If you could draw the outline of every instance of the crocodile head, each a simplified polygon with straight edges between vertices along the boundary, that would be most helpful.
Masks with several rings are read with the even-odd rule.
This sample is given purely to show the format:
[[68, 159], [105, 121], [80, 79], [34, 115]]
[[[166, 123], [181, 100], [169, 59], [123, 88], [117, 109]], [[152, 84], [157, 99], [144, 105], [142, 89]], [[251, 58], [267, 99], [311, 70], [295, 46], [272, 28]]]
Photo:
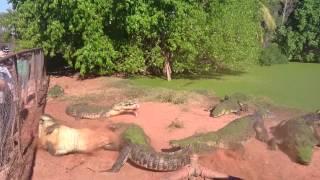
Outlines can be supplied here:
[[210, 110], [210, 116], [213, 117], [219, 117], [225, 114], [226, 114], [226, 109], [218, 105], [214, 107]]
[[237, 113], [241, 111], [248, 111], [248, 107], [249, 97], [241, 93], [235, 93], [229, 96], [227, 94], [221, 101], [220, 99], [220, 103], [214, 106], [210, 111], [210, 116], [213, 117], [217, 117], [228, 114], [233, 113]]
[[108, 116], [113, 116], [125, 113], [134, 113], [136, 116], [136, 112], [139, 108], [140, 106], [137, 101], [133, 101], [129, 100], [131, 101], [124, 101], [113, 105], [113, 107], [107, 112]]
[[225, 101], [221, 102], [215, 106], [210, 110], [210, 116], [215, 118], [218, 117], [231, 113], [233, 113], [241, 111], [241, 106], [238, 101], [231, 99], [227, 99], [229, 100], [223, 100]]

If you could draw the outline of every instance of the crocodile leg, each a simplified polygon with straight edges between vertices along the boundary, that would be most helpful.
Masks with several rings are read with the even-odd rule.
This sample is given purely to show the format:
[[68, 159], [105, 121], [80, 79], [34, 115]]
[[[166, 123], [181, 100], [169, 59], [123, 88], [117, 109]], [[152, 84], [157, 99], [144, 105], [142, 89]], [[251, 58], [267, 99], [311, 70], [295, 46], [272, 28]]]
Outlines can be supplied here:
[[241, 102], [241, 111], [246, 112], [250, 111], [249, 110], [248, 104], [242, 104]]
[[244, 112], [248, 112], [248, 105], [240, 102], [241, 101], [237, 101], [238, 104], [240, 108], [239, 111], [238, 111], [234, 114], [239, 115], [240, 115]]
[[76, 121], [79, 121], [81, 119], [79, 115], [77, 115], [74, 117]]
[[113, 165], [111, 169], [107, 170], [100, 171], [103, 172], [119, 172], [119, 171], [124, 164], [125, 164], [129, 157], [131, 153], [132, 148], [129, 146], [124, 146], [119, 153], [119, 155], [116, 161]]
[[262, 118], [260, 118], [254, 123], [253, 127], [255, 131], [256, 135], [256, 137], [259, 141], [264, 142], [268, 142], [269, 140], [269, 136], [266, 128], [264, 124], [264, 122]]

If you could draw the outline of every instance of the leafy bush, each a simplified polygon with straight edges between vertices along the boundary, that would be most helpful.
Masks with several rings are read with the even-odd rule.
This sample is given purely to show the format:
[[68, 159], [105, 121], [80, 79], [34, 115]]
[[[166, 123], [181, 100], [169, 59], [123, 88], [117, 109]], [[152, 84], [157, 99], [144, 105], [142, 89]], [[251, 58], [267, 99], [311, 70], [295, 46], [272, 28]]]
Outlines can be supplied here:
[[45, 54], [52, 57], [62, 55], [66, 61], [83, 75], [88, 74], [97, 74], [102, 75], [115, 73], [136, 74], [158, 74], [167, 71], [168, 80], [172, 73], [197, 73], [206, 72], [222, 67], [236, 70], [249, 64], [256, 62], [261, 51], [258, 36], [261, 32], [259, 10], [259, 0], [253, 0], [239, 1], [235, 0], [225, 1], [218, 0], [208, 1], [188, 1], [174, 0], [166, 1], [122, 0], [118, 1], [112, 0], [105, 1], [99, 0], [94, 1], [80, 0], [75, 1], [65, 0], [54, 1], [32, 0], [10, 0], [14, 8], [15, 6], [16, 18], [15, 25], [18, 37], [21, 42], [30, 42], [26, 46], [32, 47], [36, 46], [44, 49]]
[[307, 62], [319, 62], [320, 56], [319, 50], [320, 48], [320, 33], [319, 29], [320, 19], [320, 0], [300, 0], [297, 1], [295, 10], [291, 16], [290, 16], [287, 24], [279, 29], [280, 38], [279, 38], [281, 45], [283, 45], [290, 60], [294, 61]]
[[283, 54], [277, 44], [273, 43], [270, 46], [264, 49], [263, 50], [260, 59], [259, 58], [259, 62], [261, 65], [265, 65], [268, 66], [274, 64], [283, 64], [288, 62], [288, 58]]

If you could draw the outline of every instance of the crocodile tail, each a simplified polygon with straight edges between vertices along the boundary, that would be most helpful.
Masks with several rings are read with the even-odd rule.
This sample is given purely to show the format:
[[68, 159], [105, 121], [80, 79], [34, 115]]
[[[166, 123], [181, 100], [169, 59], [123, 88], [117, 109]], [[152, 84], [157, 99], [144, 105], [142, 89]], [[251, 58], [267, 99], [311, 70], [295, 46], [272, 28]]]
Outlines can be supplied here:
[[72, 107], [72, 105], [71, 105], [67, 106], [67, 107], [65, 111], [67, 115], [75, 117], [77, 116], [77, 114], [76, 109], [75, 111]]
[[174, 171], [181, 168], [190, 163], [190, 151], [187, 149], [180, 150], [176, 152], [168, 152], [170, 153], [162, 152], [157, 152], [150, 148], [144, 148], [140, 146], [135, 146], [134, 144], [134, 148], [132, 148], [130, 161], [131, 160], [132, 161], [139, 166], [150, 170], [157, 171]]

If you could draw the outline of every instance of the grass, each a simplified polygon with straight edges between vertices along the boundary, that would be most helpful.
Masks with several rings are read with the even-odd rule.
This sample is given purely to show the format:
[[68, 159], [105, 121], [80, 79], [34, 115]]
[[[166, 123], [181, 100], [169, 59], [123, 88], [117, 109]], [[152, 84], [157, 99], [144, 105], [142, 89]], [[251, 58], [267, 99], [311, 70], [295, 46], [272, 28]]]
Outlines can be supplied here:
[[201, 91], [205, 90], [212, 92], [221, 97], [227, 94], [238, 92], [244, 93], [248, 95], [261, 96], [270, 98], [275, 104], [312, 111], [320, 108], [320, 64], [313, 64], [289, 63], [291, 64], [275, 65], [268, 67], [255, 66], [249, 69], [247, 73], [243, 73], [236, 75], [232, 75], [214, 76], [211, 78], [187, 79], [176, 79], [170, 82], [168, 82], [160, 78], [150, 78], [144, 77], [138, 78], [134, 78], [130, 81], [135, 85], [142, 87], [159, 87], [180, 90], [192, 90]]

